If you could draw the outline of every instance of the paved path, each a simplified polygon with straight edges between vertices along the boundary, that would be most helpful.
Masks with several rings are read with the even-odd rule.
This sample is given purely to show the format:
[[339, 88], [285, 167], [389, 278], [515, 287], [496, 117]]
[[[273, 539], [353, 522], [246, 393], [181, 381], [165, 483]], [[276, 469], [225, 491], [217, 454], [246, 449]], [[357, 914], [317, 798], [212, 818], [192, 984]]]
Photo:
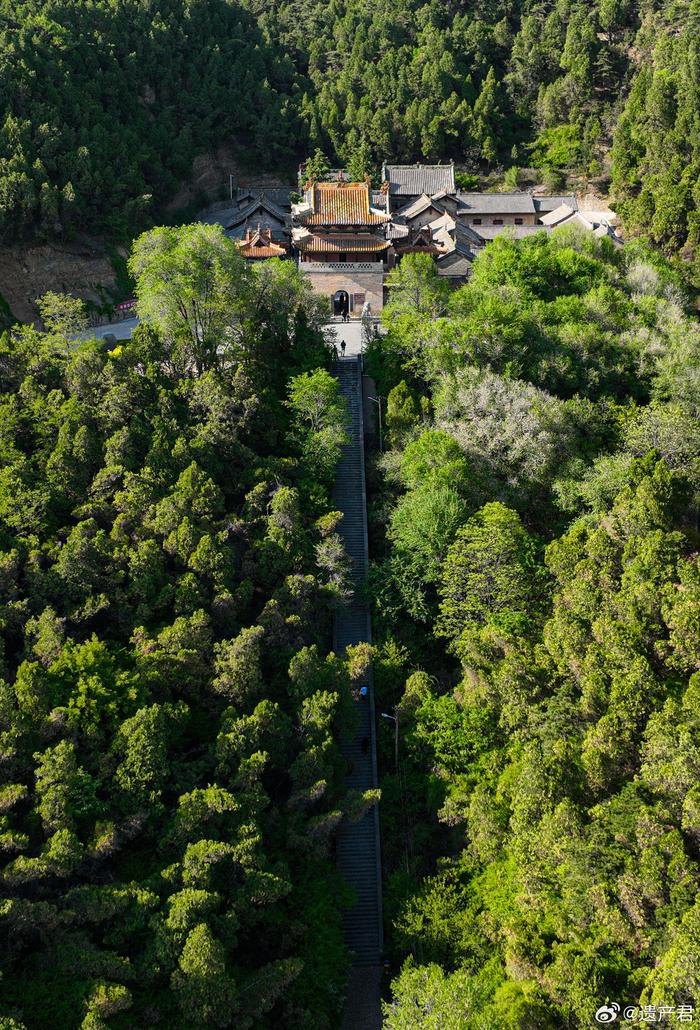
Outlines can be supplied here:
[[[347, 323], [336, 321], [328, 323], [323, 326], [324, 335], [340, 349], [340, 340], [346, 340], [346, 357], [361, 355], [363, 351], [363, 332], [361, 320], [354, 320]], [[375, 329], [383, 336], [387, 331], [376, 318], [374, 323]]]
[[[336, 321], [327, 323], [322, 327], [325, 337], [334, 342], [340, 349], [340, 340], [346, 340], [346, 357], [361, 355], [362, 351], [362, 323], [357, 320], [346, 323]], [[138, 322], [138, 318], [134, 317], [115, 322], [97, 326], [77, 335], [74, 339], [85, 339], [102, 338], [108, 335], [114, 335], [117, 340], [129, 339]]]
[[[353, 972], [349, 987], [343, 1026], [345, 1030], [371, 1030], [381, 1026], [380, 1005], [381, 958], [383, 945], [380, 849], [378, 812], [375, 805], [360, 821], [342, 824], [337, 850], [338, 865], [345, 879], [354, 887], [357, 899], [354, 907], [346, 912], [344, 924], [346, 944], [353, 954]], [[343, 449], [337, 471], [334, 502], [344, 516], [340, 530], [347, 550], [353, 561], [356, 584], [359, 589], [365, 577], [368, 564], [361, 364], [359, 357], [346, 358], [335, 362], [334, 370], [348, 403], [350, 415], [349, 430], [350, 441]], [[348, 763], [347, 787], [361, 791], [376, 787], [377, 777], [373, 683], [370, 676], [367, 682], [368, 696], [355, 702], [358, 712], [359, 724], [355, 737], [343, 745], [343, 754]], [[334, 651], [341, 654], [348, 645], [371, 640], [369, 608], [358, 588], [352, 603], [337, 613], [334, 624]]]
[[345, 323], [339, 321], [328, 323], [322, 327], [326, 339], [336, 344], [339, 354], [341, 340], [345, 340], [346, 346], [345, 357], [362, 355], [362, 324], [359, 320]]

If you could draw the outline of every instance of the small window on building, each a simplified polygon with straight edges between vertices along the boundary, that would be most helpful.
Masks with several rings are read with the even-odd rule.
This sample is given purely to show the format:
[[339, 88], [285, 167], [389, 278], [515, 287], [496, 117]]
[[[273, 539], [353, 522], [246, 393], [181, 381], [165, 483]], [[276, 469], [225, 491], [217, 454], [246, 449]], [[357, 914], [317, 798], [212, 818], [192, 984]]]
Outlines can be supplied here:
[[513, 222], [517, 225], [523, 225], [523, 219], [521, 218], [516, 217]]
[[493, 224], [496, 225], [503, 225], [503, 219], [498, 218], [494, 218], [493, 220]]
[[473, 218], [472, 223], [474, 225], [481, 225], [482, 223], [482, 219], [480, 218]]

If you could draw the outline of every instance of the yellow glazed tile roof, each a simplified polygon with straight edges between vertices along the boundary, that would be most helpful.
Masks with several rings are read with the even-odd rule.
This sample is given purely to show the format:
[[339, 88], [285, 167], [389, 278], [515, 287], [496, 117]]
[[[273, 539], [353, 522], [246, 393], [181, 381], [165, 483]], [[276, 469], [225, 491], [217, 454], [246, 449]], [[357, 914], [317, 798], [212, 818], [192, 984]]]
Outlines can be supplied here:
[[311, 212], [303, 217], [305, 223], [311, 225], [352, 225], [365, 224], [376, 225], [384, 223], [390, 219], [387, 214], [370, 211], [370, 189], [367, 183], [320, 182], [313, 185], [306, 193], [311, 206]]
[[244, 257], [249, 258], [257, 258], [280, 257], [284, 256], [286, 252], [284, 248], [275, 244], [264, 245], [260, 244], [254, 245], [249, 243], [241, 242], [239, 247]]
[[337, 235], [329, 236], [313, 235], [298, 241], [296, 245], [302, 252], [321, 253], [366, 252], [380, 252], [390, 247], [390, 242], [370, 235]]

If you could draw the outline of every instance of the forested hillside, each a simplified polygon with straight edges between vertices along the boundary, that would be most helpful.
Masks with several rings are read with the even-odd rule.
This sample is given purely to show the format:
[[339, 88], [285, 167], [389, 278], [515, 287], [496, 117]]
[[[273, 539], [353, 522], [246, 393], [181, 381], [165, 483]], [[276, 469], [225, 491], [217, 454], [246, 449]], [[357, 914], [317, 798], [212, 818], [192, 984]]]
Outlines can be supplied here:
[[388, 449], [374, 472], [376, 680], [381, 706], [398, 717], [400, 760], [395, 773], [392, 733], [385, 737], [383, 805], [387, 915], [396, 977], [384, 1024], [390, 1029], [443, 1026], [500, 1030], [589, 1027], [600, 1004], [698, 1005], [700, 865], [697, 783], [700, 577], [698, 562], [700, 482], [700, 330], [670, 265], [637, 245], [619, 248], [562, 228], [518, 243], [502, 236], [477, 258], [470, 283], [451, 294], [426, 256], [407, 257], [394, 277], [384, 318], [389, 333], [373, 342], [368, 361], [387, 404]]
[[35, 0], [31, 4], [2, 0], [0, 34], [0, 238], [15, 239], [18, 233], [48, 237], [89, 229], [127, 236], [153, 222], [190, 172], [193, 158], [223, 143], [232, 147], [240, 167], [254, 172], [277, 172], [291, 183], [296, 163], [319, 146], [333, 162], [345, 162], [361, 172], [386, 160], [455, 160], [463, 170], [476, 174], [494, 167], [536, 166], [556, 189], [568, 173], [607, 177], [613, 144], [612, 187], [629, 228], [692, 260], [697, 246], [700, 127], [698, 120], [700, 0], [596, 0], [591, 4], [568, 0], [546, 5], [525, 0], [383, 0], [371, 4], [363, 0], [83, 0]]
[[40, 0], [28, 3], [3, 0], [0, 6], [0, 239], [13, 240], [21, 233], [50, 237], [82, 230], [101, 230], [125, 238], [150, 222], [190, 174], [193, 157], [224, 142], [233, 146], [243, 161], [262, 161], [274, 168], [281, 155], [288, 158], [300, 131], [289, 101], [294, 69], [278, 48], [266, 47], [254, 20], [240, 5], [223, 0]]
[[[89, 340], [82, 305], [55, 292], [38, 299], [43, 329], [15, 324], [0, 336], [0, 1030], [147, 1029], [332, 1030], [340, 1025], [352, 956], [343, 944], [343, 913], [354, 901], [334, 867], [339, 829], [378, 802], [379, 791], [348, 791], [344, 740], [362, 735], [353, 700], [365, 681], [378, 714], [386, 973], [383, 1008], [385, 1030], [576, 1030], [590, 1027], [599, 1004], [700, 1007], [700, 340], [695, 293], [700, 284], [700, 0], [0, 0], [0, 244], [102, 237], [129, 249], [127, 288], [135, 284], [140, 325], [124, 343]], [[384, 417], [381, 453], [353, 454], [357, 514], [367, 485], [371, 568], [361, 604], [371, 603], [373, 642], [332, 654], [332, 614], [352, 596], [353, 573], [331, 492], [349, 417], [322, 330], [329, 308], [292, 261], [247, 261], [217, 225], [187, 224], [171, 203], [199, 158], [225, 146], [249, 181], [268, 173], [290, 184], [305, 156], [377, 178], [381, 161], [455, 161], [459, 185], [514, 188], [525, 165], [550, 187], [607, 186], [624, 222], [625, 244], [573, 228], [499, 236], [472, 260], [467, 284], [452, 289], [429, 254], [406, 253], [388, 275], [381, 333], [363, 318], [368, 397]], [[373, 766], [373, 733], [354, 743]]]
[[345, 894], [329, 853], [331, 838], [342, 817], [359, 817], [367, 800], [345, 792], [338, 740], [352, 729], [350, 683], [367, 661], [360, 648], [345, 661], [328, 654], [331, 612], [347, 595], [347, 564], [328, 497], [346, 416], [317, 326], [316, 302], [292, 265], [273, 262], [252, 272], [218, 228], [155, 230], [137, 242], [132, 260], [143, 320], [133, 340], [110, 350], [93, 341], [67, 351], [65, 334], [79, 325], [79, 313], [66, 300], [44, 299], [45, 333], [27, 327], [3, 336], [0, 352], [0, 620], [2, 651], [0, 686], [0, 972], [0, 1024], [30, 1028], [173, 1027], [326, 1027], [334, 1025], [348, 963], [341, 938], [340, 910]]

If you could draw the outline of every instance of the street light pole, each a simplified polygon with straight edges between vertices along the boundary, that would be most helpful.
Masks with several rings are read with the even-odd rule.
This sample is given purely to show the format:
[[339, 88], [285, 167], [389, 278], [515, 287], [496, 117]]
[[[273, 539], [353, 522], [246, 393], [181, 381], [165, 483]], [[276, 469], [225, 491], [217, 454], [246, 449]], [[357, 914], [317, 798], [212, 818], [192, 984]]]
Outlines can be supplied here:
[[381, 397], [371, 397], [370, 395], [369, 400], [378, 404], [378, 419], [380, 452], [383, 452], [382, 418]]
[[394, 722], [395, 728], [395, 766], [397, 772], [398, 770], [398, 757], [399, 735], [399, 724], [398, 717], [382, 711], [381, 717], [386, 718]]

